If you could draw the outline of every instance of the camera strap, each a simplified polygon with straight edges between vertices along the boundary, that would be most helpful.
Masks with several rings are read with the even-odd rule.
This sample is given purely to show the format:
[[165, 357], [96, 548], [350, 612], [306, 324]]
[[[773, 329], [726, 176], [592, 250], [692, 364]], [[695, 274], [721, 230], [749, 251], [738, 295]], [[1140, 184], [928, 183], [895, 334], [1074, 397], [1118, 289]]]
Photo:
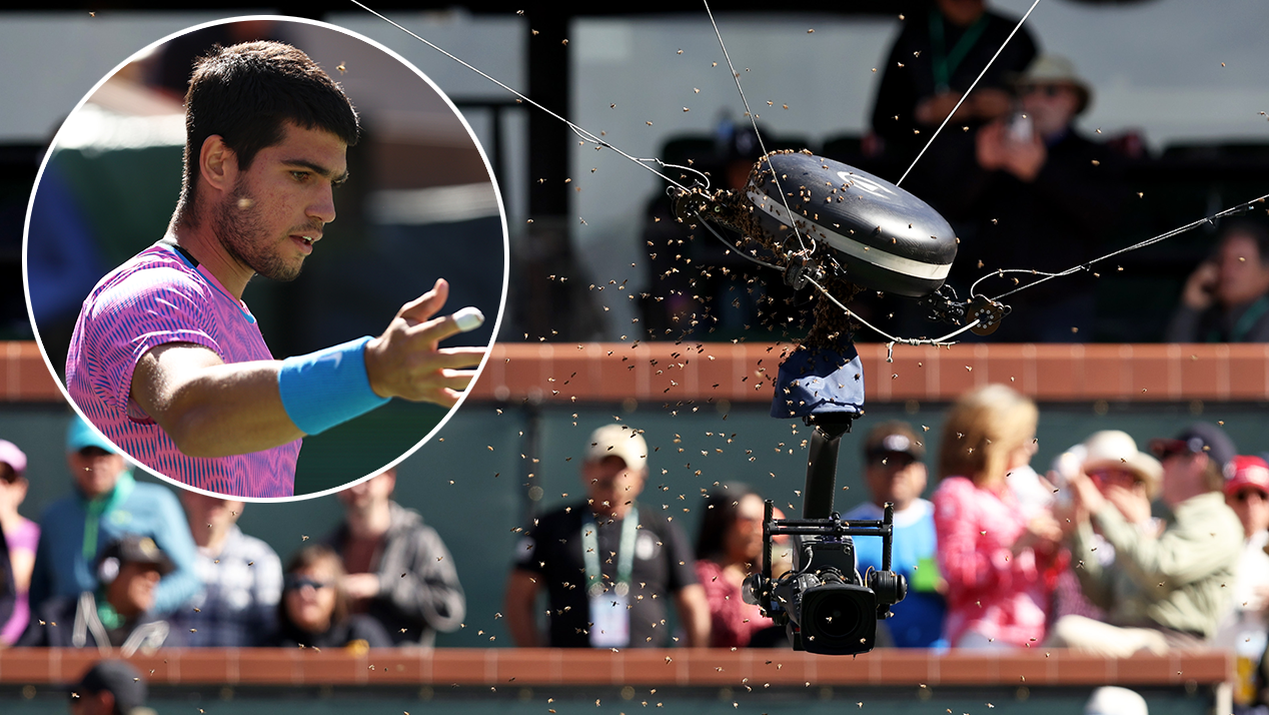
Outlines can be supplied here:
[[[626, 596], [629, 592], [632, 575], [638, 516], [637, 507], [632, 506], [622, 523], [622, 531], [617, 553], [617, 572], [613, 590], [620, 596]], [[583, 518], [582, 531], [583, 556], [585, 565], [587, 594], [593, 597], [604, 593], [603, 575], [601, 571], [597, 532], [598, 526], [592, 514], [588, 514]]]

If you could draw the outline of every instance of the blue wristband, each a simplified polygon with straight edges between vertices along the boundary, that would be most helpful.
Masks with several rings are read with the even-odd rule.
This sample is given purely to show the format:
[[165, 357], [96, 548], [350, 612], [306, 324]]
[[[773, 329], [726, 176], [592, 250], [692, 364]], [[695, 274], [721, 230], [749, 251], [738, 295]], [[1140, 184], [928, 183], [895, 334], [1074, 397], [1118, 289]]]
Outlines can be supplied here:
[[278, 380], [280, 396], [286, 412], [296, 426], [306, 434], [313, 435], [365, 413], [390, 401], [390, 398], [379, 397], [371, 388], [365, 364], [364, 348], [371, 338], [368, 336], [301, 356], [290, 357], [283, 361]]

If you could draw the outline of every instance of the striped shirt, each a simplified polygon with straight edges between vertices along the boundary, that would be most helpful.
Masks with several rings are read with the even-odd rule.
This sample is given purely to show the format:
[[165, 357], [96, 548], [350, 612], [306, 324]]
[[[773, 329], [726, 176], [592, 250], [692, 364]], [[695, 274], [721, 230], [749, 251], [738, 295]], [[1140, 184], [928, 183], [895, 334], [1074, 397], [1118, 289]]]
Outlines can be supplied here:
[[190, 457], [182, 453], [168, 435], [141, 408], [131, 396], [132, 373], [142, 356], [155, 347], [169, 343], [197, 344], [213, 351], [226, 363], [273, 359], [246, 304], [234, 298], [205, 267], [196, 265], [167, 244], [159, 242], [103, 277], [85, 301], [74, 330], [67, 358], [66, 382], [69, 395], [92, 423], [134, 460], [172, 479], [197, 488], [235, 497], [283, 497], [293, 495], [295, 470], [301, 439], [260, 452], [216, 458]]

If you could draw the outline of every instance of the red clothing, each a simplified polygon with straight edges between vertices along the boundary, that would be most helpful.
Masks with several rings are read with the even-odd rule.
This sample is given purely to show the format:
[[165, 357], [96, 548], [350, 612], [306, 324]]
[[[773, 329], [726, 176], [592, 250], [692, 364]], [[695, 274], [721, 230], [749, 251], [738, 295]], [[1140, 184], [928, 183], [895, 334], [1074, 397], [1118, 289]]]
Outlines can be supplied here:
[[723, 575], [723, 566], [708, 560], [698, 560], [695, 564], [697, 578], [704, 588], [709, 606], [711, 621], [710, 647], [747, 647], [754, 633], [773, 626], [773, 620], [761, 615], [759, 607], [743, 602], [741, 587], [732, 586]]
[[1064, 551], [1046, 556], [1029, 549], [1014, 557], [1010, 551], [1014, 542], [1025, 533], [1027, 518], [1021, 511], [1012, 492], [1006, 488], [999, 493], [978, 487], [966, 477], [948, 477], [943, 480], [933, 497], [940, 569], [948, 585], [948, 613], [945, 625], [948, 642], [954, 646], [966, 632], [977, 632], [997, 642], [1022, 646], [1043, 641], [1046, 629], [1047, 614], [1057, 577], [1069, 557]]

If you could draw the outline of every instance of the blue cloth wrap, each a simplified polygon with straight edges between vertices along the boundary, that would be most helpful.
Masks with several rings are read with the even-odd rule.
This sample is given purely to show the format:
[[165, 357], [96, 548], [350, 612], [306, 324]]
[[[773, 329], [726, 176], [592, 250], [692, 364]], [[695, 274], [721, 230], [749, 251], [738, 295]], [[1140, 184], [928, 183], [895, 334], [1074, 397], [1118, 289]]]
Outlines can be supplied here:
[[390, 398], [379, 397], [371, 388], [365, 364], [364, 349], [371, 337], [367, 336], [305, 355], [284, 359], [279, 375], [279, 391], [285, 410], [296, 426], [306, 434], [313, 435], [365, 413], [390, 401]]
[[788, 418], [831, 413], [861, 414], [864, 401], [863, 369], [855, 347], [849, 343], [839, 349], [813, 348], [800, 348], [790, 355], [779, 367], [770, 415], [777, 418]]

